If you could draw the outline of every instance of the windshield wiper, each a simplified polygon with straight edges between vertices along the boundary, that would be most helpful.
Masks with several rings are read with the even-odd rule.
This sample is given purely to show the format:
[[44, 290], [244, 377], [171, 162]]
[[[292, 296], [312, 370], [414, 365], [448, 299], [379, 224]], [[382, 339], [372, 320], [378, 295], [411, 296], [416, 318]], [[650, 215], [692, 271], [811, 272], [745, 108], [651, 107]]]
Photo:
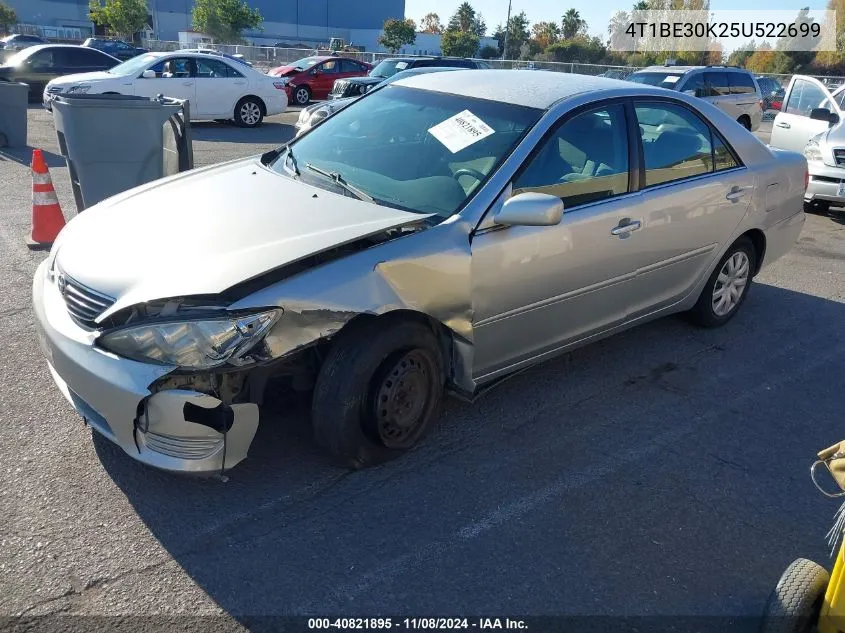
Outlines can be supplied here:
[[286, 169], [289, 160], [292, 168], [292, 172], [296, 177], [300, 176], [300, 171], [298, 167], [297, 162], [292, 149], [289, 145], [285, 146], [286, 150], [286, 155], [284, 161], [285, 161], [284, 165]]
[[370, 202], [374, 202], [374, 198], [356, 187], [350, 184], [344, 179], [340, 173], [327, 171], [315, 166], [310, 163], [306, 163], [306, 168], [332, 180], [334, 183], [348, 191], [360, 199]]

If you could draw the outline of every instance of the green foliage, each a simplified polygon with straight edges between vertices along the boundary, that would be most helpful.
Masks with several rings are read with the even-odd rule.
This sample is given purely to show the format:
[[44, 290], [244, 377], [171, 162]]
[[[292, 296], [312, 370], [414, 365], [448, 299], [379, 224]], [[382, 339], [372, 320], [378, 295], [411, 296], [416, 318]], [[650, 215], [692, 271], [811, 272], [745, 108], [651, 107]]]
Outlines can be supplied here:
[[553, 61], [561, 62], [584, 63], [591, 63], [589, 64], [601, 63], [607, 55], [607, 50], [598, 38], [587, 38], [579, 37], [574, 39], [564, 40], [552, 45], [546, 49], [546, 55]]
[[571, 7], [563, 16], [561, 26], [561, 35], [564, 40], [572, 39], [578, 35], [585, 33], [587, 24], [585, 20], [581, 18], [579, 11]]
[[0, 32], [7, 32], [13, 25], [17, 24], [18, 20], [15, 10], [4, 2], [0, 1]]
[[[523, 44], [530, 39], [529, 26], [529, 21], [524, 11], [516, 15], [511, 16], [508, 27], [507, 40], [507, 51], [503, 51], [506, 59], [516, 59], [520, 57]], [[499, 46], [503, 47], [504, 43]], [[504, 31], [501, 35], [504, 36]]]
[[129, 39], [146, 26], [148, 21], [148, 11], [146, 0], [89, 0], [89, 17], [94, 23], [107, 28], [112, 34], [116, 34]]
[[217, 42], [226, 43], [238, 43], [242, 41], [241, 33], [245, 30], [259, 29], [263, 21], [263, 17], [258, 9], [253, 9], [243, 0], [195, 0], [193, 11], [193, 28], [210, 36]]
[[482, 16], [476, 12], [469, 2], [463, 2], [455, 13], [450, 19], [446, 31], [452, 31], [469, 32], [474, 34], [479, 38], [485, 35], [487, 28]]
[[488, 45], [484, 45], [479, 52], [479, 57], [482, 59], [494, 59], [500, 57], [501, 53], [497, 47]]
[[441, 48], [443, 55], [447, 56], [466, 57], [472, 57], [476, 54], [479, 44], [479, 38], [475, 33], [468, 31], [452, 30], [448, 30], [442, 35], [441, 42]]
[[444, 28], [437, 13], [431, 12], [423, 17], [420, 27], [421, 32], [433, 34], [442, 34]]
[[416, 41], [416, 27], [415, 22], [411, 19], [398, 20], [396, 19], [389, 19], [385, 21], [383, 28], [384, 34], [378, 38], [379, 43], [394, 54], [401, 49], [402, 46], [412, 44]]
[[736, 50], [732, 52], [728, 58], [728, 65], [732, 65], [741, 67], [745, 67], [746, 63], [756, 50], [756, 44], [753, 40], [748, 46], [749, 50]]

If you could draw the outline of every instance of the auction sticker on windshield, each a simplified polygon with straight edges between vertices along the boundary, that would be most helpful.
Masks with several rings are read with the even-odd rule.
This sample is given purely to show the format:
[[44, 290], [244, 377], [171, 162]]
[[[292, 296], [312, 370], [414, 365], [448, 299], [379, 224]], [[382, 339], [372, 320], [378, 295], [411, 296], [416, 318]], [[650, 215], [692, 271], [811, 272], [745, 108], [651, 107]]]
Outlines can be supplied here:
[[428, 132], [438, 140], [454, 154], [477, 142], [493, 134], [494, 130], [467, 109], [428, 129]]

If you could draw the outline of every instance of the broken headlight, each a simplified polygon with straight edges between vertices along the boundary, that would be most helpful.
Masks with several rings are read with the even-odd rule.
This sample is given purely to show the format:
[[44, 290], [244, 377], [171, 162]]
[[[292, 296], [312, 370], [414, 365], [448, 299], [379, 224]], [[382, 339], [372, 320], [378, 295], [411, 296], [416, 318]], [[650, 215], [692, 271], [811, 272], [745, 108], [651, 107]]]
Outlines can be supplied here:
[[282, 310], [271, 310], [247, 315], [153, 323], [128, 327], [105, 334], [97, 341], [102, 347], [121, 356], [142, 362], [154, 362], [191, 369], [211, 369], [225, 364], [242, 365], [255, 361], [250, 355], [282, 314]]

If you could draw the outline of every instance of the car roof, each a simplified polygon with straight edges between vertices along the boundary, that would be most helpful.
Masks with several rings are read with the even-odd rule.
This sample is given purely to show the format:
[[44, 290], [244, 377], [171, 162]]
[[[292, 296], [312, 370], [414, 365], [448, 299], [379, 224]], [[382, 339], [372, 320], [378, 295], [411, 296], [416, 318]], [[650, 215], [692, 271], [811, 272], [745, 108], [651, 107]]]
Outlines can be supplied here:
[[[630, 89], [632, 84], [627, 81], [609, 78], [557, 72], [537, 72], [526, 70], [461, 69], [451, 72], [424, 73], [399, 80], [394, 85], [404, 86], [489, 100], [542, 109], [546, 109], [562, 99], [584, 92], [600, 90]], [[656, 90], [665, 95], [664, 89], [649, 90], [643, 86], [643, 92], [651, 93]]]
[[708, 66], [691, 66], [669, 65], [655, 65], [640, 69], [635, 72], [666, 72], [683, 74], [695, 70], [703, 70], [707, 69], [731, 72], [745, 72], [751, 74], [747, 69], [737, 67], [716, 65]]

